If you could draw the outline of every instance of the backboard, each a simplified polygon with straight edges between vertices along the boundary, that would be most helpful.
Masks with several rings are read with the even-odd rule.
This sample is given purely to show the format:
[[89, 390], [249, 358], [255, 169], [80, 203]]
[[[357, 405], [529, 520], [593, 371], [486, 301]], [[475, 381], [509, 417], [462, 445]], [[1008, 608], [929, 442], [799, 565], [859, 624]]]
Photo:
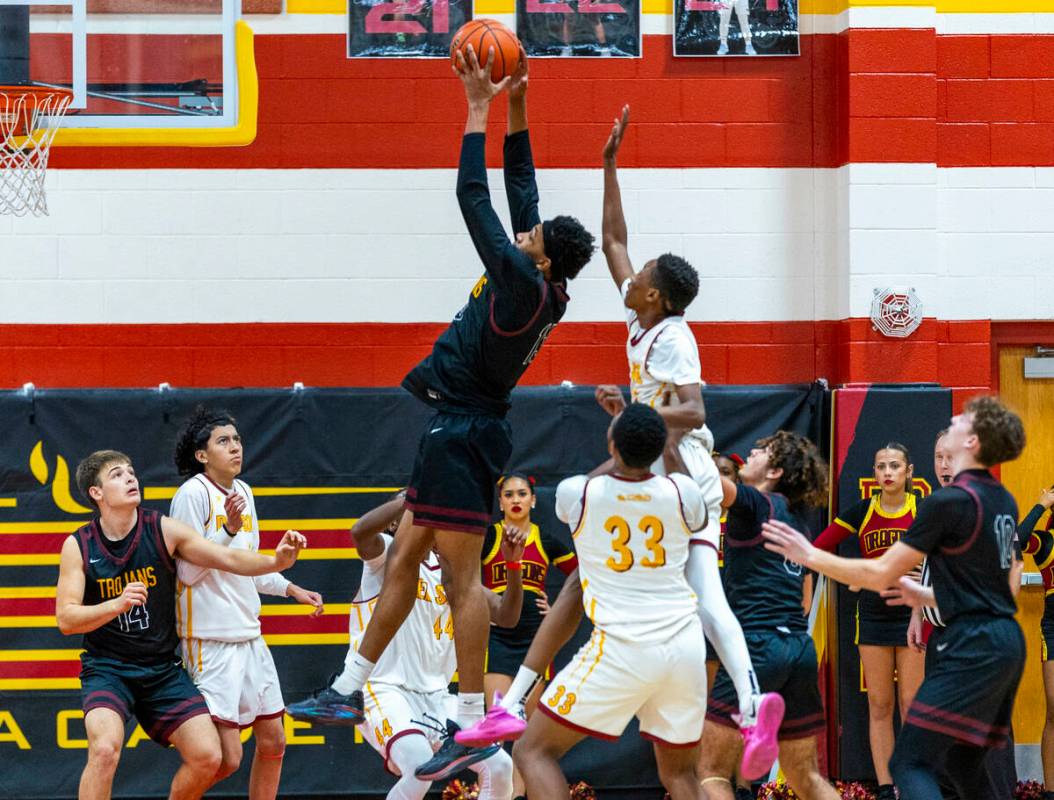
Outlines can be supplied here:
[[[0, 84], [24, 84], [70, 87], [75, 95], [55, 145], [202, 145], [247, 144], [255, 134], [256, 85], [251, 32], [239, 21], [241, 0], [32, 0], [0, 0]], [[245, 119], [247, 102], [252, 120]]]

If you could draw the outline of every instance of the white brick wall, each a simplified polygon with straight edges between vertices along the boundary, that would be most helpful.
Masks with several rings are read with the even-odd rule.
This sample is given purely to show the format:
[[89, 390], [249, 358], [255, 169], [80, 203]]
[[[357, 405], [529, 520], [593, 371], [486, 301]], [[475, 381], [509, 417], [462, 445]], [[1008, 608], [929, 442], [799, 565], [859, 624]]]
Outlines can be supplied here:
[[[136, 171], [53, 171], [49, 176], [50, 218], [0, 220], [0, 322], [446, 321], [482, 270], [459, 216], [452, 170]], [[1054, 303], [1048, 284], [1054, 272], [1054, 169], [937, 169], [931, 165], [858, 164], [836, 170], [778, 169], [624, 170], [621, 178], [635, 264], [668, 250], [685, 255], [699, 270], [703, 289], [688, 316], [699, 321], [835, 319], [867, 315], [875, 286], [911, 285], [920, 293], [927, 314], [949, 319], [978, 318], [1014, 319], [1050, 316]], [[574, 214], [600, 236], [601, 176], [596, 170], [545, 170], [539, 174], [544, 212]], [[568, 319], [583, 321], [619, 319], [602, 257], [598, 255], [573, 286]], [[499, 173], [491, 173], [495, 205], [508, 225]]]

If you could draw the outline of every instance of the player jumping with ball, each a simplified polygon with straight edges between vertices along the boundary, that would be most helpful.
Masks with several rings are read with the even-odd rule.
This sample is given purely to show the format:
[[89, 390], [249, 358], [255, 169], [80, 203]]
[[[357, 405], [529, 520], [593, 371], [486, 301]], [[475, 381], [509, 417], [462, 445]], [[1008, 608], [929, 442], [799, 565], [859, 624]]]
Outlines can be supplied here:
[[[387, 563], [385, 580], [373, 616], [351, 664], [336, 689], [351, 721], [364, 720], [362, 690], [375, 665], [415, 602], [419, 565], [434, 546], [445, 566], [444, 584], [451, 609], [459, 675], [457, 723], [465, 728], [484, 716], [484, 659], [490, 619], [480, 579], [481, 546], [492, 510], [496, 484], [512, 451], [511, 430], [506, 418], [510, 393], [566, 310], [568, 285], [593, 255], [593, 238], [576, 219], [562, 215], [542, 222], [527, 127], [527, 63], [523, 53], [517, 71], [496, 84], [491, 81], [492, 49], [483, 68], [470, 47], [466, 57], [458, 50], [458, 73], [466, 92], [468, 110], [456, 192], [466, 225], [486, 271], [429, 355], [405, 377], [402, 386], [435, 410], [421, 440], [407, 493], [407, 510]], [[508, 131], [504, 146], [504, 176], [516, 241], [510, 241], [490, 201], [485, 164], [485, 134], [491, 100], [507, 89], [509, 94]], [[451, 763], [467, 763], [472, 754], [443, 750], [444, 763], [435, 762], [416, 774], [425, 780], [444, 773]]]

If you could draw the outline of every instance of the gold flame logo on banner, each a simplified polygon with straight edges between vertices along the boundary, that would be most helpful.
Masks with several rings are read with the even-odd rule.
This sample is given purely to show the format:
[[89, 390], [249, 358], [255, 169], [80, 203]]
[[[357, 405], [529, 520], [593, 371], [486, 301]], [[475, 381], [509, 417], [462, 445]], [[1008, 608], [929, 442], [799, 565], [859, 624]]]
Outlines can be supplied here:
[[[67, 463], [63, 456], [57, 455], [53, 481], [51, 487], [53, 500], [59, 509], [69, 514], [92, 514], [92, 509], [82, 505], [73, 498], [70, 485], [70, 471]], [[43, 442], [41, 439], [34, 447], [30, 455], [29, 462], [31, 473], [41, 485], [46, 485], [49, 478], [49, 467], [43, 451]]]

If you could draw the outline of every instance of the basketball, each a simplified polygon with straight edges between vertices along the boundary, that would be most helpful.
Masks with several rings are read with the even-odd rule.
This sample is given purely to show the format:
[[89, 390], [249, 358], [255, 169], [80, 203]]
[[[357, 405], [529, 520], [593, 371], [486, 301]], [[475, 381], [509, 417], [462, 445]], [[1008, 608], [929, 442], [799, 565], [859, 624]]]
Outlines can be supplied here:
[[517, 37], [507, 26], [493, 19], [473, 19], [463, 25], [455, 34], [451, 42], [450, 53], [453, 64], [457, 67], [456, 53], [460, 49], [467, 62], [468, 57], [466, 48], [470, 43], [481, 66], [486, 64], [489, 49], [494, 48], [494, 61], [491, 72], [491, 81], [498, 82], [515, 71], [519, 65], [521, 45]]

